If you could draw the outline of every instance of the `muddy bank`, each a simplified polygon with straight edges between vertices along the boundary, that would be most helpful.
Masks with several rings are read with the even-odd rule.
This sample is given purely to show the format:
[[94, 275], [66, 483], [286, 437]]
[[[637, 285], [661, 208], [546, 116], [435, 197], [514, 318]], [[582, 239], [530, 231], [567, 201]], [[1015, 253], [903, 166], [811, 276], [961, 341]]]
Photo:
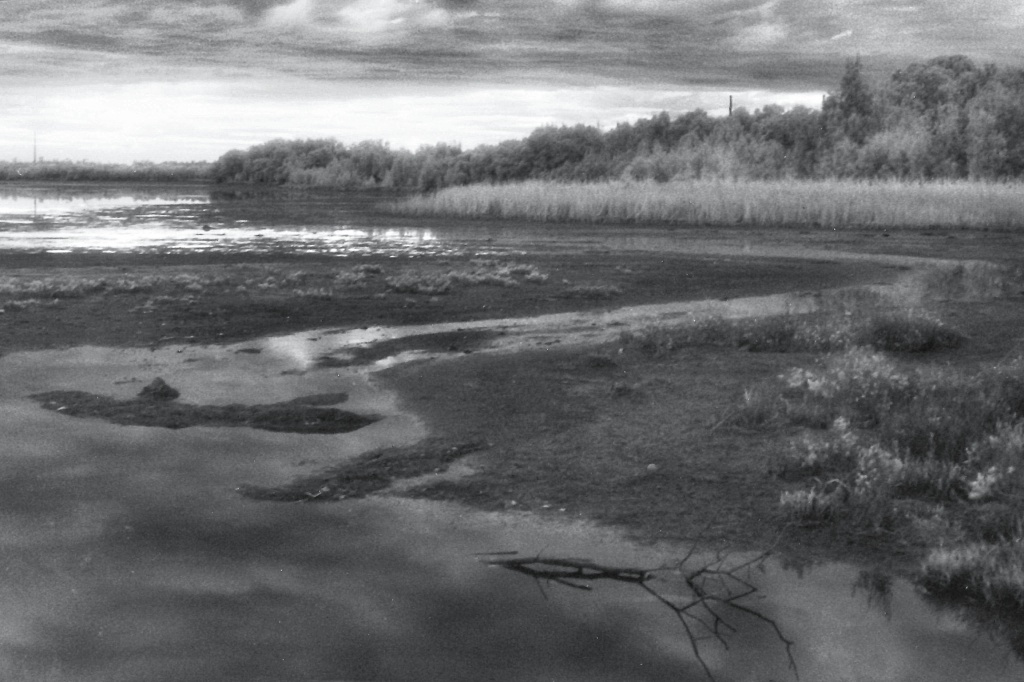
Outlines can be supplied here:
[[[148, 347], [179, 343], [228, 343], [304, 329], [410, 325], [520, 317], [685, 300], [736, 297], [893, 281], [903, 271], [899, 266], [814, 259], [759, 258], [751, 255], [698, 255], [625, 248], [612, 251], [596, 243], [568, 253], [532, 253], [510, 249], [493, 263], [533, 268], [536, 277], [514, 275], [503, 280], [471, 279], [480, 266], [477, 256], [398, 258], [363, 256], [350, 259], [308, 258], [238, 262], [238, 256], [205, 256], [199, 263], [189, 257], [117, 254], [101, 265], [89, 254], [0, 255], [4, 276], [0, 282], [0, 352], [88, 345]], [[453, 284], [442, 292], [421, 286], [416, 293], [398, 293], [416, 282], [433, 283], [446, 276]]]
[[121, 400], [85, 391], [51, 391], [30, 395], [42, 408], [70, 417], [95, 419], [126, 426], [142, 426], [178, 429], [198, 426], [213, 427], [245, 427], [278, 432], [332, 434], [354, 432], [379, 420], [378, 416], [366, 415], [324, 406], [344, 402], [348, 395], [339, 393], [302, 396], [285, 402], [257, 405], [199, 405], [176, 402], [178, 391], [161, 382], [156, 390], [147, 390], [161, 380], [157, 379], [132, 400]]
[[377, 450], [367, 453], [341, 465], [328, 468], [311, 476], [306, 476], [278, 486], [241, 485], [237, 490], [241, 495], [254, 500], [282, 502], [326, 502], [360, 498], [385, 490], [394, 483], [429, 474], [442, 473], [452, 464], [489, 446], [484, 440], [454, 443], [431, 438], [412, 446]]

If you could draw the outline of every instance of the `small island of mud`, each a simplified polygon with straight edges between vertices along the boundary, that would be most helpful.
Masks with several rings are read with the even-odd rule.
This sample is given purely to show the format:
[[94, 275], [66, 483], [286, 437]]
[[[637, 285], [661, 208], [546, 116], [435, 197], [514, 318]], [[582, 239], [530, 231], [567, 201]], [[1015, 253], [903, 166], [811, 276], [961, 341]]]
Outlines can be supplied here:
[[158, 378], [146, 387], [134, 399], [122, 400], [83, 391], [51, 391], [30, 396], [44, 408], [67, 416], [100, 419], [119, 425], [159, 427], [177, 429], [199, 426], [226, 427], [245, 427], [279, 432], [325, 434], [345, 433], [357, 430], [377, 421], [377, 417], [358, 414], [328, 406], [346, 401], [345, 393], [338, 393], [304, 396], [285, 402], [251, 405], [234, 404], [224, 405], [198, 405], [176, 402], [179, 392]]

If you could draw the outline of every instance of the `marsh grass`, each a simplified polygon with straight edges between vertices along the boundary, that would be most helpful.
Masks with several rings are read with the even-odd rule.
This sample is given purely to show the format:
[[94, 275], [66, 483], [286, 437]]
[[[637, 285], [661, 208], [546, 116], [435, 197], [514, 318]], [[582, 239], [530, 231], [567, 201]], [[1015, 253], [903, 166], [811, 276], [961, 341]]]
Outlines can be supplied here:
[[189, 302], [222, 290], [253, 297], [296, 297], [306, 299], [331, 300], [371, 286], [403, 293], [445, 294], [455, 286], [477, 286], [482, 285], [516, 287], [523, 283], [544, 284], [549, 277], [533, 265], [489, 259], [472, 259], [463, 267], [441, 272], [422, 272], [395, 266], [386, 277], [384, 267], [378, 264], [360, 264], [346, 269], [326, 268], [308, 270], [271, 265], [249, 264], [218, 268], [216, 272], [188, 271], [133, 274], [87, 275], [71, 272], [41, 277], [14, 275], [0, 277], [0, 308], [8, 312], [18, 312], [67, 300], [106, 296], [143, 295], [148, 298], [142, 308], [163, 304]]
[[924, 302], [940, 300], [971, 301], [989, 300], [1019, 293], [1024, 287], [1024, 269], [985, 261], [974, 260], [951, 263], [937, 262], [926, 268], [919, 269], [900, 284], [900, 295], [903, 299]]
[[998, 543], [973, 542], [950, 547], [942, 547], [932, 550], [923, 562], [919, 582], [932, 593], [968, 595], [987, 604], [1005, 608], [1024, 609], [1024, 532], [1019, 532], [1012, 540]]
[[790, 485], [779, 497], [780, 510], [787, 519], [803, 524], [837, 524], [860, 531], [910, 534], [917, 541], [933, 547], [922, 567], [921, 582], [935, 592], [969, 594], [988, 603], [1024, 607], [1024, 525], [1024, 361], [1018, 360], [972, 373], [948, 367], [905, 367], [887, 355], [860, 348], [831, 355], [814, 368], [795, 368], [768, 385], [749, 390], [733, 422], [747, 426], [792, 425], [810, 427], [771, 468]]
[[821, 293], [816, 310], [809, 312], [794, 312], [770, 316], [738, 319], [715, 316], [672, 327], [661, 325], [624, 333], [621, 338], [624, 345], [636, 349], [646, 356], [661, 357], [683, 347], [707, 345], [733, 347], [755, 352], [832, 352], [858, 347], [900, 352], [924, 352], [958, 347], [965, 337], [926, 310], [899, 307], [880, 294], [868, 288]]
[[625, 182], [575, 184], [534, 181], [512, 184], [451, 187], [430, 195], [418, 196], [388, 205], [389, 210], [403, 215], [509, 219], [555, 222], [663, 223], [762, 226], [796, 225], [834, 229], [853, 227], [937, 227], [983, 229], [1017, 229], [1024, 226], [1024, 195], [1015, 184], [968, 182], [902, 183], [829, 180], [825, 181], [676, 181], [667, 183]]
[[385, 279], [387, 288], [396, 293], [435, 295], [447, 294], [459, 285], [468, 286], [483, 286], [518, 287], [523, 282], [541, 284], [547, 281], [548, 276], [531, 265], [488, 259], [474, 259], [468, 262], [468, 267], [438, 272], [411, 270]]

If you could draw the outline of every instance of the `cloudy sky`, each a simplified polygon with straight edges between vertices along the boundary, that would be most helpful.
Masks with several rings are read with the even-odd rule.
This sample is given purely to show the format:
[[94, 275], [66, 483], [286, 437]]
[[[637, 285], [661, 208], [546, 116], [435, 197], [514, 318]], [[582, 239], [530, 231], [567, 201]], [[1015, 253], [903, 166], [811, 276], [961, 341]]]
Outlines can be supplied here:
[[730, 95], [750, 110], [768, 103], [819, 105], [823, 93], [836, 85], [846, 59], [859, 55], [870, 70], [883, 74], [906, 64], [945, 54], [965, 54], [978, 61], [1023, 67], [1024, 4], [1017, 0], [284, 0], [3, 0], [0, 4], [0, 159], [31, 159], [34, 134], [41, 157], [111, 161], [213, 160], [225, 151], [280, 137], [333, 137], [346, 142], [377, 138], [407, 148], [442, 141], [469, 146], [523, 136], [539, 125], [583, 122], [607, 126], [666, 110], [675, 115], [697, 107], [723, 114]]

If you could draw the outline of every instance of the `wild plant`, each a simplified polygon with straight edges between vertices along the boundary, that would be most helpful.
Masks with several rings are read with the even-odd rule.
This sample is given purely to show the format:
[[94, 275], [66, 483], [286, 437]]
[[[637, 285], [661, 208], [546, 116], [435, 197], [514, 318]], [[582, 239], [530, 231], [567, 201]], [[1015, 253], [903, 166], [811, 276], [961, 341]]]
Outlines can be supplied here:
[[[1024, 607], [1024, 519], [1020, 511], [1024, 498], [1024, 367], [1019, 359], [972, 375], [952, 368], [903, 370], [893, 359], [861, 348], [828, 357], [819, 367], [792, 369], [775, 383], [774, 403], [768, 385], [745, 395], [744, 402], [762, 423], [788, 423], [816, 427], [793, 445], [778, 472], [784, 479], [805, 481], [803, 490], [788, 490], [780, 496], [780, 510], [788, 517], [804, 523], [835, 523], [872, 531], [904, 528], [926, 543], [947, 543], [931, 552], [922, 569], [922, 583], [935, 590], [964, 591], [994, 603], [1010, 602]], [[776, 410], [769, 418], [763, 415], [767, 405]]]
[[436, 295], [447, 294], [452, 288], [452, 278], [447, 274], [430, 274], [413, 271], [386, 278], [385, 281], [388, 288], [397, 293]]
[[752, 352], [832, 352], [861, 347], [882, 351], [909, 352], [924, 352], [957, 347], [963, 339], [962, 335], [929, 314], [920, 311], [883, 308], [856, 312], [847, 307], [849, 302], [840, 301], [835, 307], [808, 313], [791, 313], [755, 318], [734, 319], [719, 317], [708, 317], [673, 327], [664, 327], [656, 332], [650, 328], [627, 340], [648, 344], [650, 338], [658, 337], [665, 351], [691, 346], [708, 345], [736, 347]]
[[919, 582], [929, 591], [960, 596], [973, 596], [987, 603], [1004, 608], [1024, 609], [1024, 531], [1018, 518], [1016, 532], [1012, 538], [998, 543], [986, 542], [971, 542], [949, 546], [940, 546], [930, 551], [921, 566]]
[[912, 376], [900, 371], [892, 361], [882, 354], [862, 348], [855, 348], [847, 352], [830, 356], [822, 369], [795, 368], [781, 377], [785, 387], [783, 394], [787, 399], [787, 409], [790, 420], [799, 423], [828, 425], [840, 416], [857, 428], [873, 428], [883, 421], [895, 407], [904, 403], [913, 395], [916, 387]]
[[591, 299], [610, 299], [624, 294], [622, 288], [616, 285], [600, 284], [583, 284], [573, 286], [566, 289], [566, 295], [573, 297]]

